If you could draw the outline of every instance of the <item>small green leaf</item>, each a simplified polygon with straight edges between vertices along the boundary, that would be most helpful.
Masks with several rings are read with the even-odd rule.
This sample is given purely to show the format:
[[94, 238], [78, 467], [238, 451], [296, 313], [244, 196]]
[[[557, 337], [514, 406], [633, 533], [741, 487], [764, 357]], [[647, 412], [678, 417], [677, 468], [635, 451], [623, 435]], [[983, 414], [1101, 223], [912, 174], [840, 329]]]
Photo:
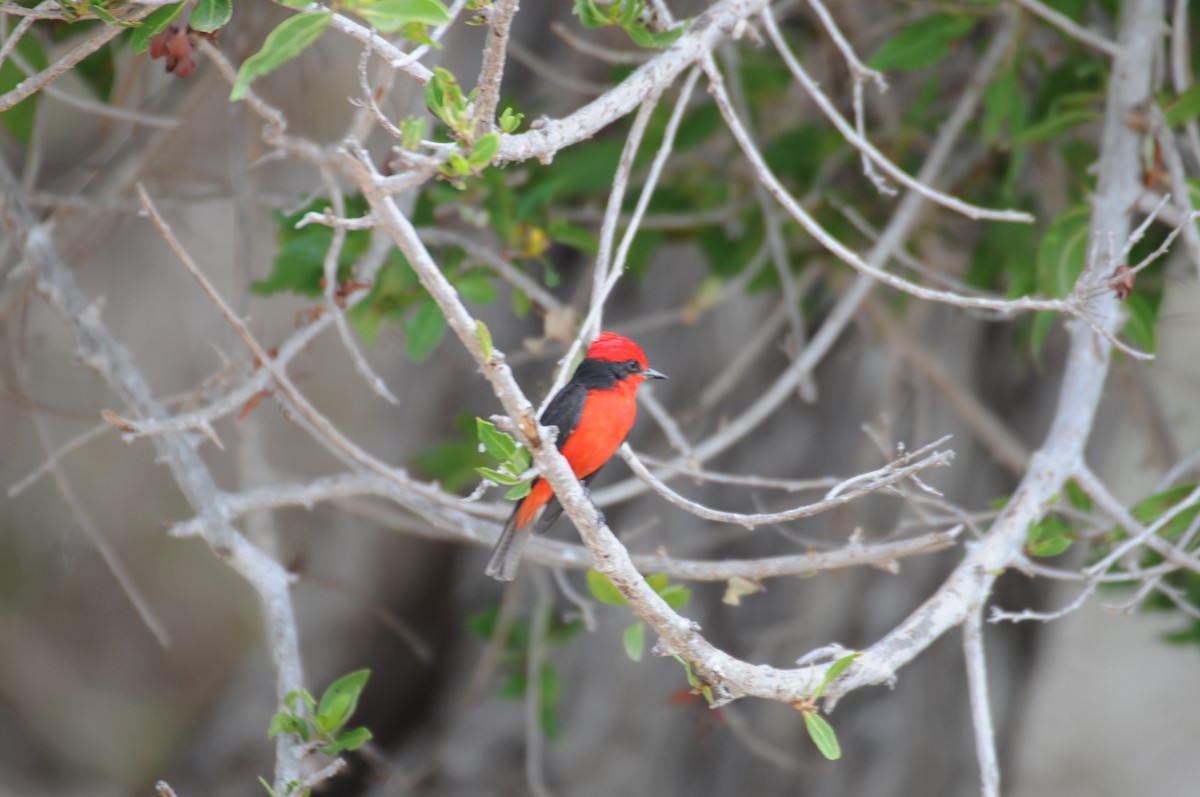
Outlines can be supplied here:
[[577, 226], [564, 219], [559, 218], [550, 220], [546, 227], [546, 234], [554, 241], [572, 247], [588, 255], [595, 255], [598, 251], [599, 244], [598, 239], [592, 232], [582, 227]]
[[531, 492], [533, 481], [529, 480], [520, 483], [510, 489], [505, 493], [504, 498], [511, 501], [516, 501], [524, 498]]
[[691, 590], [687, 587], [681, 584], [673, 584], [662, 589], [659, 593], [665, 602], [673, 609], [679, 609], [687, 605], [690, 600], [691, 594]]
[[150, 39], [167, 28], [170, 23], [178, 16], [187, 2], [180, 2], [172, 5], [163, 6], [150, 13], [132, 33], [130, 44], [132, 50], [136, 55], [145, 52], [148, 48]]
[[837, 660], [827, 669], [824, 677], [811, 697], [814, 700], [822, 695], [829, 684], [846, 671], [853, 662], [862, 655], [859, 651], [855, 653], [845, 656]]
[[1031, 555], [1041, 557], [1051, 557], [1061, 554], [1069, 548], [1073, 542], [1074, 529], [1065, 519], [1055, 515], [1051, 515], [1030, 526], [1027, 533], [1026, 547]]
[[869, 67], [880, 70], [913, 70], [935, 65], [948, 54], [951, 44], [971, 31], [976, 21], [970, 16], [947, 13], [935, 13], [903, 28], [882, 44], [869, 60]]
[[493, 132], [479, 137], [473, 142], [469, 157], [469, 161], [472, 168], [476, 172], [481, 171], [491, 164], [499, 149], [500, 135]]
[[490, 363], [494, 350], [493, 340], [489, 329], [484, 322], [480, 320], [476, 320], [476, 338], [479, 345], [485, 361]]
[[1038, 287], [1046, 295], [1062, 298], [1069, 295], [1085, 265], [1090, 219], [1090, 209], [1085, 205], [1076, 205], [1064, 211], [1057, 216], [1043, 235], [1037, 252], [1038, 276]]
[[1181, 126], [1200, 116], [1200, 83], [1193, 83], [1185, 92], [1164, 105], [1165, 118], [1168, 126], [1173, 127]]
[[824, 757], [830, 760], [838, 760], [841, 756], [841, 750], [835, 733], [831, 725], [817, 711], [804, 711], [803, 715], [807, 731], [814, 744]]
[[293, 690], [286, 695], [284, 701], [284, 705], [294, 712], [300, 712], [302, 706], [304, 711], [311, 713], [316, 708], [316, 702], [312, 695], [305, 689]]
[[464, 622], [464, 626], [468, 632], [481, 639], [488, 640], [493, 636], [499, 619], [500, 612], [499, 607], [494, 606], [479, 611], [468, 616]]
[[230, 20], [232, 13], [232, 0], [198, 0], [188, 24], [197, 31], [211, 33], [225, 26]]
[[1097, 111], [1085, 108], [1070, 108], [1055, 112], [1048, 116], [1026, 127], [1013, 137], [1014, 144], [1020, 144], [1057, 139], [1065, 132], [1084, 123], [1101, 119], [1103, 115]]
[[623, 635], [623, 643], [624, 649], [628, 657], [635, 662], [641, 660], [644, 654], [645, 642], [645, 625], [641, 622], [636, 622], [628, 627]]
[[657, 593], [661, 593], [669, 584], [669, 575], [660, 573], [650, 575], [645, 578], [648, 586]]
[[372, 739], [372, 733], [365, 727], [358, 727], [338, 734], [330, 745], [325, 746], [321, 751], [324, 755], [335, 756], [343, 752], [354, 751]]
[[437, 26], [446, 24], [452, 20], [446, 7], [438, 0], [369, 0], [352, 9], [354, 13], [364, 18], [376, 29], [383, 32], [394, 32], [412, 23], [418, 23]]
[[426, 120], [424, 117], [418, 118], [408, 117], [400, 123], [401, 137], [401, 145], [403, 149], [410, 151], [416, 151], [425, 135]]
[[513, 133], [518, 129], [520, 124], [524, 117], [523, 113], [514, 112], [510, 106], [504, 109], [499, 119], [499, 125], [502, 131], [509, 134]]
[[362, 669], [343, 676], [330, 685], [322, 696], [316, 711], [316, 722], [327, 734], [334, 734], [341, 729], [356, 709], [358, 701], [370, 675], [370, 670]]
[[475, 469], [478, 474], [483, 478], [498, 484], [509, 486], [510, 485], [518, 485], [521, 480], [505, 472], [487, 467], [480, 466]]
[[640, 47], [648, 49], [657, 49], [669, 46], [679, 39], [687, 29], [687, 25], [678, 25], [665, 31], [657, 32], [652, 32], [645, 26], [641, 24], [635, 24], [625, 28], [626, 32], [634, 43]]
[[503, 462], [510, 460], [517, 451], [518, 445], [510, 435], [498, 429], [492, 423], [477, 417], [476, 422], [477, 438], [479, 442], [492, 457]]
[[612, 23], [610, 20], [598, 7], [592, 0], [576, 0], [573, 13], [579, 17], [582, 25], [586, 28], [592, 29], [606, 26]]
[[523, 446], [519, 446], [515, 454], [510, 460], [508, 464], [515, 473], [523, 473], [531, 467], [531, 456], [528, 450]]
[[427, 298], [416, 310], [404, 326], [404, 330], [407, 336], [407, 354], [415, 362], [422, 362], [430, 356], [440, 343], [446, 330], [446, 322], [441, 310], [432, 298]]
[[1093, 503], [1089, 494], [1082, 489], [1076, 480], [1071, 479], [1066, 482], [1066, 496], [1070, 505], [1077, 510], [1087, 513], [1091, 512], [1093, 507]]
[[1056, 556], [1064, 552], [1070, 548], [1073, 542], [1070, 538], [1063, 536], [1059, 536], [1042, 540], [1030, 547], [1029, 551], [1031, 555], [1038, 557], [1051, 557]]
[[284, 21], [269, 34], [260, 50], [244, 62], [239, 70], [237, 79], [230, 96], [232, 102], [244, 97], [252, 81], [272, 71], [301, 54], [306, 48], [316, 41], [328, 26], [333, 16], [329, 11], [298, 14]]
[[1129, 316], [1123, 332], [1133, 345], [1145, 351], [1152, 353], [1156, 352], [1156, 324], [1159, 308], [1161, 303], [1141, 293], [1134, 293], [1126, 299], [1124, 303]]
[[603, 604], [615, 606], [625, 606], [627, 602], [625, 598], [605, 575], [594, 569], [588, 569], [586, 576], [587, 584], [592, 596]]
[[99, 5], [90, 5], [89, 10], [96, 15], [99, 19], [107, 24], [130, 28], [140, 27], [141, 23], [127, 20], [114, 16], [109, 10]]
[[494, 281], [488, 272], [474, 272], [455, 281], [455, 287], [464, 300], [479, 304], [489, 304], [495, 301], [498, 295]]
[[282, 711], [275, 714], [269, 725], [268, 732], [268, 738], [274, 738], [281, 734], [288, 733], [295, 734], [307, 741], [309, 736], [307, 723], [299, 716], [290, 712]]

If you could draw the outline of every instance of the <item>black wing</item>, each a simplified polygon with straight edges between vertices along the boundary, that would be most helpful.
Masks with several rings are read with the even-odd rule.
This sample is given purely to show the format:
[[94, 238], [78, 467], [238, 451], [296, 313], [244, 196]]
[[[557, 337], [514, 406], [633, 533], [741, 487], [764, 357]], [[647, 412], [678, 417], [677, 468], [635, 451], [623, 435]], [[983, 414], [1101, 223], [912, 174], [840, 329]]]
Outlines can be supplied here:
[[[556, 447], [561, 450], [580, 420], [588, 394], [588, 386], [573, 378], [562, 390], [553, 397], [540, 418], [540, 424], [548, 426], [552, 425], [558, 428]], [[563, 510], [556, 497], [552, 497], [543, 510], [541, 515], [531, 531], [536, 534], [541, 534], [557, 520]]]
[[572, 379], [551, 401], [540, 418], [540, 424], [548, 426], [552, 425], [558, 428], [556, 446], [561, 450], [580, 419], [588, 394], [588, 387]]

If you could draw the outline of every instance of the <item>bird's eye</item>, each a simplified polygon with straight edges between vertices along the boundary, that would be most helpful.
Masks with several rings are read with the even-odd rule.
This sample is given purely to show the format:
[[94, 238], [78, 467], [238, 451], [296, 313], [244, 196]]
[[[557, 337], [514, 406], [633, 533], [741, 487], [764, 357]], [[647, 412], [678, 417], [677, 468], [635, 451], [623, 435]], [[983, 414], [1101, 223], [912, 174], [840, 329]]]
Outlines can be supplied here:
[[629, 360], [626, 364], [628, 368], [631, 372], [636, 372], [640, 371], [640, 366], [637, 360]]

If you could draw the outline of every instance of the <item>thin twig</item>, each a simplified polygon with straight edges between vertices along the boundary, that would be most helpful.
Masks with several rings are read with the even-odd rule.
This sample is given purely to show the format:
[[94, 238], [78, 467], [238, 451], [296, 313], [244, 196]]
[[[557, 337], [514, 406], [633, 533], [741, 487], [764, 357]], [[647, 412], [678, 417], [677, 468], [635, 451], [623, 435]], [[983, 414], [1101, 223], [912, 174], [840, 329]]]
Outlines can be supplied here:
[[[0, 113], [6, 111], [56, 80], [105, 44], [123, 32], [125, 28], [115, 25], [104, 25], [82, 42], [74, 47], [43, 71], [27, 78], [0, 97]], [[140, 7], [126, 18], [130, 21], [140, 21], [154, 10], [149, 7]]]
[[997, 758], [987, 674], [986, 657], [981, 618], [983, 606], [976, 606], [968, 613], [963, 625], [963, 646], [972, 719], [975, 732], [976, 754], [980, 769], [982, 797], [1000, 797], [1000, 773]]
[[492, 3], [488, 16], [488, 36], [483, 50], [481, 70], [476, 85], [479, 92], [475, 104], [475, 136], [481, 136], [495, 130], [496, 115], [507, 52], [508, 38], [511, 25], [519, 6], [518, 0], [496, 0]]
[[1037, 0], [1018, 0], [1019, 5], [1060, 30], [1067, 35], [1089, 46], [1114, 59], [1121, 53], [1119, 45], [1088, 29], [1081, 26], [1069, 17]]
[[993, 210], [971, 204], [922, 183], [893, 164], [869, 141], [861, 137], [851, 124], [845, 120], [795, 57], [779, 30], [770, 11], [764, 11], [760, 15], [768, 36], [792, 74], [826, 116], [834, 125], [845, 140], [873, 161], [890, 177], [911, 190], [918, 191], [935, 203], [973, 219], [1033, 223], [1034, 217], [1027, 212], [1011, 210]]

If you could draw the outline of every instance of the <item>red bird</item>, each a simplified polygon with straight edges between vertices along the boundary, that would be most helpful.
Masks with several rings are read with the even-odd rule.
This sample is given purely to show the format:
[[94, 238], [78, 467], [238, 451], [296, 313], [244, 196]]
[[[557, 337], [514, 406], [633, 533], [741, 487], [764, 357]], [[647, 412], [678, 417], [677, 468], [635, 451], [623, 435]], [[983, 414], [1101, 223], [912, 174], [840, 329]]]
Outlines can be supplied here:
[[[541, 424], [558, 428], [557, 446], [572, 467], [574, 474], [586, 484], [611, 457], [626, 438], [636, 418], [636, 392], [645, 379], [666, 379], [665, 375], [649, 367], [643, 350], [630, 339], [604, 331], [591, 344], [569, 383], [555, 395], [540, 418]], [[561, 515], [562, 509], [549, 484], [535, 477], [530, 493], [517, 504], [494, 549], [485, 573], [500, 580], [511, 581], [515, 574], [522, 546], [514, 544], [518, 533], [532, 526], [532, 533], [542, 533]], [[534, 523], [537, 513], [544, 507], [541, 517]]]

